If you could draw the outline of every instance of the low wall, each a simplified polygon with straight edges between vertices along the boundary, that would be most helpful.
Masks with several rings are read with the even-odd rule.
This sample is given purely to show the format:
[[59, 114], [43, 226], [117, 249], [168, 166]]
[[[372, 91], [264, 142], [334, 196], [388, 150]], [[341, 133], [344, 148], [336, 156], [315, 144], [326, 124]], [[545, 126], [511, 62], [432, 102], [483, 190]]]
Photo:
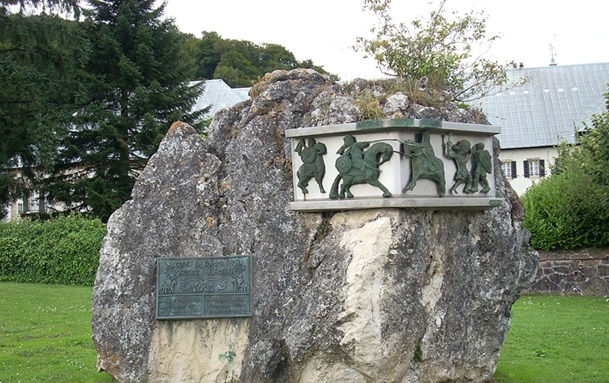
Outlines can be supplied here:
[[599, 295], [609, 295], [609, 248], [603, 249], [564, 250], [551, 252], [539, 251], [539, 267], [535, 281], [528, 292], [548, 294]]

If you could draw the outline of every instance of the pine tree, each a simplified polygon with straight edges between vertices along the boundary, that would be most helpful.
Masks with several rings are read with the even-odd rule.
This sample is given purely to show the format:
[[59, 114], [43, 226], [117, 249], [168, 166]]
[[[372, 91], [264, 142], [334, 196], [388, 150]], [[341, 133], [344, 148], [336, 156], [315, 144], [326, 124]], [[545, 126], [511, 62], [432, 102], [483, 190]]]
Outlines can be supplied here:
[[57, 144], [74, 109], [79, 85], [77, 79], [88, 51], [88, 45], [76, 23], [45, 13], [24, 17], [21, 13], [11, 14], [11, 10], [24, 11], [32, 7], [43, 7], [48, 10], [66, 11], [70, 9], [77, 14], [76, 1], [42, 0], [8, 0], [0, 2], [0, 94], [0, 207], [23, 193], [28, 193], [31, 186], [32, 169], [39, 169], [51, 163]]
[[22, 14], [24, 11], [34, 9], [41, 9], [44, 11], [57, 11], [65, 13], [77, 15], [80, 13], [79, 0], [0, 0], [0, 15], [8, 15], [11, 9], [13, 8], [17, 9], [19, 14]]
[[94, 215], [106, 221], [111, 213], [128, 199], [137, 176], [155, 150], [173, 121], [183, 120], [197, 127], [202, 112], [189, 113], [202, 89], [202, 85], [190, 86], [188, 81], [194, 73], [187, 65], [192, 62], [183, 57], [186, 37], [178, 31], [171, 21], [162, 19], [164, 5], [154, 8], [155, 0], [89, 0], [90, 8], [85, 14], [86, 20], [83, 26], [90, 40], [91, 52], [87, 67], [88, 78], [82, 80], [86, 86], [87, 104], [76, 113], [74, 125], [60, 147], [53, 175], [45, 180], [45, 189], [51, 199], [65, 203], [73, 209], [90, 211]]

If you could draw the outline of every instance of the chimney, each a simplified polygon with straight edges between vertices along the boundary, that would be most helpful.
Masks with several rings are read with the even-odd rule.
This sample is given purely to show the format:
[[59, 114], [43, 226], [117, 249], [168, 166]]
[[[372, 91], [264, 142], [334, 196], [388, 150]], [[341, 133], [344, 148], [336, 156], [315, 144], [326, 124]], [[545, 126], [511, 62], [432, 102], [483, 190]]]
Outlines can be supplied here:
[[554, 49], [555, 49], [554, 45], [550, 44], [549, 46], [550, 50], [551, 61], [549, 66], [556, 66], [557, 64], [555, 60], [555, 56]]

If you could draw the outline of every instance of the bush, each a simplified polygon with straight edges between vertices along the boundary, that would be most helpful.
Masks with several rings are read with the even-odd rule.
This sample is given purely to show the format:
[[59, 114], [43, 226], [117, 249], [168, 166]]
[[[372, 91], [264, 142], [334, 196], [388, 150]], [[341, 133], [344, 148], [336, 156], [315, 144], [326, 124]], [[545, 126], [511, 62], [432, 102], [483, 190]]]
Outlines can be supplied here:
[[608, 207], [602, 205], [602, 199], [598, 194], [599, 190], [586, 174], [569, 172], [553, 175], [530, 187], [522, 198], [526, 212], [524, 225], [531, 233], [531, 244], [534, 248], [542, 250], [571, 249], [586, 247], [603, 247], [609, 244], [609, 226], [605, 217]]
[[94, 281], [99, 261], [99, 253], [103, 239], [106, 233], [106, 227], [99, 219], [90, 219], [80, 216], [58, 217], [49, 221], [34, 221], [4, 222], [0, 223], [0, 281], [29, 282], [71, 285], [81, 285], [92, 286]]

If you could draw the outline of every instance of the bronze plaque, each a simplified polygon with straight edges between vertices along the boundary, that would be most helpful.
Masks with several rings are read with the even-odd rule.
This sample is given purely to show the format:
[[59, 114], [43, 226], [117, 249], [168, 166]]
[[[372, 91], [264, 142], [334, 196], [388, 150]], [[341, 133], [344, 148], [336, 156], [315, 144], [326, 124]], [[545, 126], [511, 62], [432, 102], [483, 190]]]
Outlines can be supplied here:
[[225, 257], [188, 258], [161, 258], [157, 260], [157, 302], [156, 319], [166, 319], [212, 318], [227, 317], [251, 317], [251, 291], [252, 285], [251, 256], [227, 256]]

